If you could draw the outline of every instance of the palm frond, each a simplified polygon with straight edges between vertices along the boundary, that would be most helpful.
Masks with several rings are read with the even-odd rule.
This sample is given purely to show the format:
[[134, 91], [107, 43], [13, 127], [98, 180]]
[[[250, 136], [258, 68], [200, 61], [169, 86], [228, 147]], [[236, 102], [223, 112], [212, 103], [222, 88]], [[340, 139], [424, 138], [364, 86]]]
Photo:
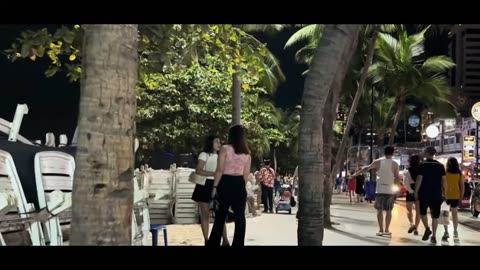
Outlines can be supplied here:
[[311, 63], [316, 47], [314, 44], [309, 44], [305, 46], [297, 51], [295, 55], [295, 60], [299, 63], [307, 64], [309, 65]]
[[428, 38], [435, 37], [445, 33], [450, 33], [450, 31], [453, 25], [451, 24], [417, 24], [416, 27], [418, 31], [420, 31], [428, 28], [428, 29], [424, 35]]
[[452, 68], [455, 67], [455, 64], [449, 57], [445, 56], [434, 56], [429, 58], [424, 62], [420, 68], [420, 72], [424, 74], [433, 74], [442, 73], [446, 72]]
[[[265, 71], [265, 75], [262, 79], [262, 82], [266, 84], [267, 90], [272, 93], [276, 90], [279, 82], [283, 82], [286, 78], [280, 66], [280, 62], [270, 50], [267, 50], [266, 54], [263, 58], [263, 62]], [[244, 42], [249, 46], [249, 49], [255, 48], [260, 46], [263, 44], [259, 40], [254, 37], [250, 35], [246, 35], [241, 41]]]
[[304, 27], [300, 29], [292, 35], [286, 43], [284, 47], [286, 49], [287, 49], [303, 41], [309, 41], [309, 43], [314, 43], [318, 44], [319, 39], [320, 40], [324, 27], [323, 25], [317, 24], [312, 24]]
[[287, 27], [289, 26], [285, 24], [239, 24], [234, 26], [238, 27], [243, 30], [243, 31], [252, 33], [255, 32], [261, 32], [269, 34], [273, 34], [281, 31]]
[[399, 48], [399, 41], [391, 35], [390, 34], [380, 33], [376, 43], [377, 52], [377, 56], [381, 58], [379, 59], [384, 62], [392, 62], [392, 64], [395, 64], [396, 58], [397, 60], [396, 54]]

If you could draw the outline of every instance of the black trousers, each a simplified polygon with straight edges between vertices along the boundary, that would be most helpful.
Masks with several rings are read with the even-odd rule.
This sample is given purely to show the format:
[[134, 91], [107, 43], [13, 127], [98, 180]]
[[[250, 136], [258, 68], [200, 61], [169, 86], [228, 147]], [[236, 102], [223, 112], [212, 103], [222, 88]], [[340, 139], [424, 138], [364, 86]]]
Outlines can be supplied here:
[[264, 211], [273, 211], [273, 187], [268, 187], [262, 184], [262, 199], [264, 206]]
[[219, 210], [216, 212], [214, 224], [208, 240], [208, 246], [220, 246], [222, 234], [229, 209], [231, 206], [234, 213], [235, 230], [232, 246], [244, 246], [244, 243], [246, 227], [245, 210], [246, 206], [247, 195], [245, 187], [245, 182], [243, 176], [237, 176], [223, 175], [219, 183], [217, 190], [217, 194], [219, 205]]

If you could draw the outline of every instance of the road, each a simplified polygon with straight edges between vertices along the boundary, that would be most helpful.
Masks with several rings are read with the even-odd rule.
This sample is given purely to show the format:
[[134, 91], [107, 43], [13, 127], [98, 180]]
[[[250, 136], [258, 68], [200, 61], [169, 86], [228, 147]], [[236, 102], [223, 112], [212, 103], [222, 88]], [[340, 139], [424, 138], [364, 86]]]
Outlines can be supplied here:
[[[406, 214], [405, 202], [398, 201], [394, 207], [391, 227], [392, 237], [380, 237], [375, 235], [378, 230], [376, 219], [376, 212], [372, 204], [364, 203], [350, 203], [344, 194], [334, 195], [334, 203], [331, 208], [333, 221], [339, 224], [332, 229], [326, 229], [324, 233], [324, 246], [361, 245], [375, 246], [382, 245], [410, 245], [425, 246], [430, 245], [428, 241], [422, 241], [421, 236], [424, 230], [423, 225], [420, 225], [419, 236], [407, 233], [409, 223]], [[273, 246], [297, 246], [297, 221], [295, 217], [296, 207], [292, 213], [264, 214], [258, 217], [247, 219], [246, 245]], [[443, 226], [437, 233], [438, 245], [454, 245], [459, 246], [480, 245], [480, 239], [479, 235], [480, 221], [468, 217], [468, 213], [462, 213], [462, 224], [465, 220], [474, 225], [467, 226], [459, 225], [459, 240], [454, 242], [451, 237], [448, 242], [440, 242], [443, 231]], [[170, 245], [204, 245], [199, 225], [168, 225]], [[234, 232], [233, 224], [228, 224], [228, 233], [231, 241]], [[450, 224], [450, 234], [453, 235], [453, 229]]]

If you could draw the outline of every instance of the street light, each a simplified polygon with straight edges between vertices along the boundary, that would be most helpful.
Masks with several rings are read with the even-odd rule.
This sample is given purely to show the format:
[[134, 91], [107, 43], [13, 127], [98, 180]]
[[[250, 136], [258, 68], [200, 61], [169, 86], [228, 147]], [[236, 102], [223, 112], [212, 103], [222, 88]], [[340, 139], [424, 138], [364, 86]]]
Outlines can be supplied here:
[[439, 130], [436, 125], [432, 124], [428, 126], [426, 130], [426, 135], [431, 139], [436, 138], [439, 134]]

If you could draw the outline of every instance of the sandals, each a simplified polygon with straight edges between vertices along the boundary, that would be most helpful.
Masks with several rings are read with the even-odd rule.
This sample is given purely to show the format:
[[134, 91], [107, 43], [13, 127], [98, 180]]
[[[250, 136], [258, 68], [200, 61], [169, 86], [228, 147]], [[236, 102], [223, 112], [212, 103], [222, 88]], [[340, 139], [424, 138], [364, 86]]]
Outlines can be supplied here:
[[390, 236], [393, 234], [390, 232], [377, 232], [376, 235], [379, 236]]

